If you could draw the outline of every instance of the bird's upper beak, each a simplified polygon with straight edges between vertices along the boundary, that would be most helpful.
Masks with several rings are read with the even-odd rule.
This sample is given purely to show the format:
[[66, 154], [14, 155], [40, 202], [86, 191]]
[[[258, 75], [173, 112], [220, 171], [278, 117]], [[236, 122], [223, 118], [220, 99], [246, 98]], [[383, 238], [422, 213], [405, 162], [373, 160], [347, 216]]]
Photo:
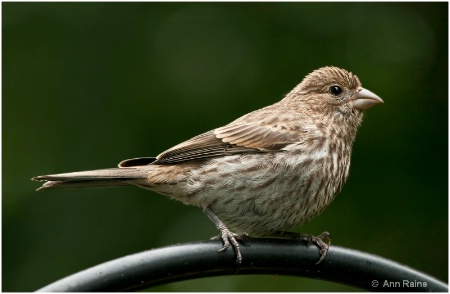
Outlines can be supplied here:
[[364, 88], [360, 87], [357, 91], [353, 99], [353, 108], [359, 109], [360, 110], [364, 110], [369, 108], [375, 105], [380, 103], [384, 103], [383, 100], [374, 93]]

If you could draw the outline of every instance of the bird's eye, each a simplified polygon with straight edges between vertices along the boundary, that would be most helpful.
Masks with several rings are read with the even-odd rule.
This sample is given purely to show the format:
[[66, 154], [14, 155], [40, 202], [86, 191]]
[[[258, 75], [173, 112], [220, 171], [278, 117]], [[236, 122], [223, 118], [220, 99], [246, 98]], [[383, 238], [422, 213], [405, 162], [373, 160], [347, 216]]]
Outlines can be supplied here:
[[341, 87], [334, 85], [336, 86], [331, 86], [329, 89], [329, 93], [334, 96], [339, 96], [342, 92], [343, 91]]

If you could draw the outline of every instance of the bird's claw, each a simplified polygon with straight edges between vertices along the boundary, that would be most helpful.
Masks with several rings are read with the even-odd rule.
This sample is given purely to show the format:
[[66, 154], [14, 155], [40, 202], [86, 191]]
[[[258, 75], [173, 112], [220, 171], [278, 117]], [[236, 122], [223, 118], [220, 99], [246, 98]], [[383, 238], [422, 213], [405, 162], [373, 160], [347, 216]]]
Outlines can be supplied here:
[[203, 210], [206, 214], [215, 224], [220, 233], [221, 234], [210, 239], [215, 240], [222, 240], [223, 244], [222, 248], [217, 251], [220, 252], [224, 252], [228, 247], [232, 246], [235, 252], [236, 256], [236, 263], [239, 267], [242, 262], [242, 255], [240, 251], [240, 246], [237, 240], [250, 240], [249, 235], [246, 233], [236, 234], [230, 231], [226, 225], [222, 222], [212, 210], [212, 209], [206, 206]]
[[[331, 237], [329, 233], [325, 231], [326, 232], [324, 232], [317, 236], [307, 235], [303, 235], [308, 245], [313, 244], [315, 244], [320, 250], [319, 252], [320, 256], [319, 260], [315, 263], [317, 264], [321, 263], [324, 259], [329, 249], [329, 245], [331, 244]], [[326, 244], [323, 240], [323, 239], [327, 239], [328, 241]]]
[[[325, 231], [319, 235], [315, 236], [307, 234], [291, 232], [277, 232], [272, 236], [279, 237], [285, 237], [306, 242], [307, 247], [308, 246], [312, 244], [316, 245], [319, 249], [319, 253], [320, 257], [318, 261], [315, 263], [317, 264], [321, 263], [324, 259], [329, 249], [329, 245], [331, 244], [331, 235], [327, 232]], [[328, 241], [326, 244], [323, 239], [327, 239]]]
[[242, 263], [242, 255], [240, 251], [240, 246], [238, 240], [250, 240], [249, 236], [247, 233], [237, 234], [234, 233], [229, 230], [225, 225], [222, 224], [217, 226], [218, 230], [220, 231], [220, 235], [212, 238], [214, 240], [216, 240], [221, 239], [223, 243], [223, 247], [222, 248], [218, 250], [218, 252], [222, 252], [227, 251], [225, 250], [231, 246], [232, 246], [234, 251], [235, 251], [236, 257], [236, 264], [239, 265]]

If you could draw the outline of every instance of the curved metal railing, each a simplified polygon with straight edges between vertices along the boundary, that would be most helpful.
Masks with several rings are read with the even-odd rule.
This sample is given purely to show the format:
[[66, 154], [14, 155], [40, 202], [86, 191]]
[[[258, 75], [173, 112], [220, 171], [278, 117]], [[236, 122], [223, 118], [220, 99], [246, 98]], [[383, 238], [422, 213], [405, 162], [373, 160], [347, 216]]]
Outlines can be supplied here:
[[375, 255], [336, 246], [331, 246], [325, 259], [318, 266], [316, 263], [319, 257], [318, 250], [315, 246], [305, 246], [297, 241], [282, 239], [252, 239], [250, 244], [241, 246], [243, 261], [240, 267], [236, 268], [234, 252], [231, 248], [225, 252], [219, 254], [217, 250], [222, 247], [221, 241], [204, 241], [170, 246], [146, 251], [127, 256], [98, 265], [64, 278], [38, 290], [42, 292], [58, 292], [133, 291], [147, 288], [153, 286], [177, 281], [214, 276], [254, 274], [271, 274], [295, 276], [326, 280], [349, 285], [371, 291], [425, 291], [448, 292], [448, 285], [430, 276], [394, 262]]

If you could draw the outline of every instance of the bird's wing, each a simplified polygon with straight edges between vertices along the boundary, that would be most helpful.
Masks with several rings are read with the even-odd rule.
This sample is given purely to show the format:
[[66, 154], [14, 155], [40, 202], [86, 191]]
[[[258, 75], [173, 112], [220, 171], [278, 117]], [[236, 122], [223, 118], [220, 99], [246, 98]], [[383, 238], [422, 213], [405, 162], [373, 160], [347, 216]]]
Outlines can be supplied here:
[[202, 134], [175, 146], [159, 155], [155, 163], [174, 163], [196, 159], [251, 152], [271, 152], [280, 150], [287, 145], [302, 140], [302, 132], [298, 117], [296, 119], [293, 114], [285, 113], [279, 116], [274, 116], [270, 110], [264, 111], [260, 110], [246, 115], [227, 125]]
[[215, 136], [214, 131], [209, 131], [177, 145], [169, 149], [157, 156], [156, 164], [161, 163], [173, 163], [197, 159], [211, 157], [222, 156], [228, 154], [247, 152], [258, 152], [259, 150], [236, 145], [223, 142], [223, 141]]

